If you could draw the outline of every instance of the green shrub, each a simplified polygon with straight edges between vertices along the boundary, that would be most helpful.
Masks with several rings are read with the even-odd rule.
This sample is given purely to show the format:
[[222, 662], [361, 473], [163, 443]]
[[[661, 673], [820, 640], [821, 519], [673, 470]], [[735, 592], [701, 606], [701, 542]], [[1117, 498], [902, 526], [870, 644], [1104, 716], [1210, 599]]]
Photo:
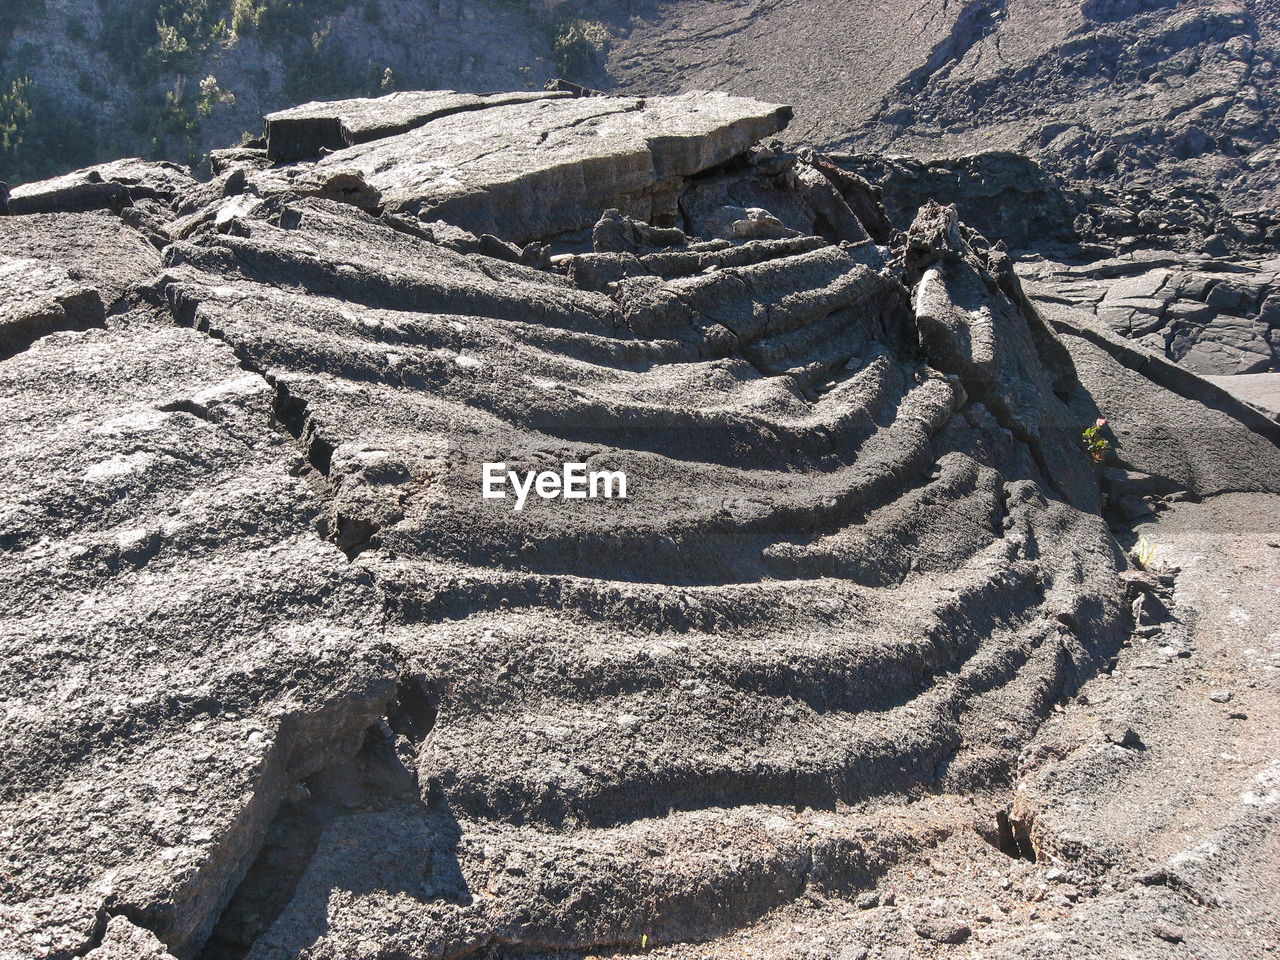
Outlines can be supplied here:
[[17, 167], [24, 146], [30, 133], [33, 114], [31, 102], [32, 84], [29, 78], [23, 77], [12, 82], [7, 91], [0, 93], [0, 178], [9, 179], [3, 172]]
[[56, 100], [26, 76], [13, 79], [0, 79], [0, 180], [13, 184], [46, 178], [60, 172], [94, 162], [97, 158], [96, 126], [90, 117]]
[[200, 84], [200, 92], [197, 102], [197, 112], [200, 117], [207, 118], [211, 116], [218, 105], [234, 105], [236, 101], [235, 94], [220, 87], [217, 78], [212, 75], [204, 77]]
[[557, 27], [553, 41], [557, 69], [561, 77], [578, 82], [589, 81], [598, 68], [598, 58], [605, 48], [609, 39], [608, 31], [602, 23], [573, 17], [562, 22]]
[[233, 0], [230, 18], [230, 30], [237, 36], [244, 36], [259, 29], [267, 8], [265, 3], [257, 3], [252, 0]]
[[1093, 460], [1098, 463], [1103, 462], [1110, 447], [1110, 442], [1103, 435], [1103, 431], [1107, 425], [1106, 419], [1098, 418], [1094, 424], [1083, 431], [1081, 437], [1085, 449]]

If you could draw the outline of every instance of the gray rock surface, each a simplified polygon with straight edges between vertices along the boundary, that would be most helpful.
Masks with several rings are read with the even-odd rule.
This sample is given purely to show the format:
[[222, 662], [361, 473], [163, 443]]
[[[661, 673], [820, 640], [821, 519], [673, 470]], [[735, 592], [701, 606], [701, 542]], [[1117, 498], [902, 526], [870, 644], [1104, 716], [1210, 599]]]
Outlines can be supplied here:
[[10, 356], [45, 334], [62, 329], [81, 329], [102, 323], [107, 313], [122, 305], [128, 288], [150, 279], [160, 260], [155, 250], [114, 217], [93, 213], [0, 218], [0, 313], [0, 356]]
[[[613, 18], [616, 36], [608, 51], [607, 70], [618, 92], [649, 94], [708, 88], [807, 105], [802, 119], [787, 132], [792, 142], [935, 159], [1013, 150], [1040, 160], [1054, 173], [1099, 187], [1163, 193], [1173, 187], [1221, 197], [1235, 212], [1275, 209], [1275, 79], [1280, 17], [1270, 2], [1089, 0], [1023, 0], [901, 4], [854, 0], [783, 0], [779, 2], [673, 0], [637, 4]], [[1176, 214], [1177, 191], [1156, 200]]]
[[363, 98], [334, 102], [314, 102], [268, 114], [264, 119], [268, 158], [277, 161], [292, 161], [319, 157], [322, 151], [330, 151], [406, 132], [451, 114], [510, 104], [567, 97], [568, 93], [548, 92], [517, 92], [488, 95], [481, 95], [442, 91], [405, 91], [378, 98]]
[[[1061, 335], [1089, 397], [1078, 405], [1083, 414], [1094, 410], [1108, 421], [1114, 459], [1121, 467], [1151, 477], [1164, 493], [1184, 489], [1198, 498], [1228, 492], [1271, 490], [1280, 474], [1280, 423], [1233, 398], [1227, 391], [1111, 333], [1086, 316], [1065, 307], [1042, 305], [1041, 311]], [[1144, 389], [1144, 380], [1160, 382], [1166, 389], [1156, 394]], [[1230, 425], [1243, 420], [1253, 428], [1243, 434]]]
[[[998, 808], [1013, 831], [1013, 792], [1047, 718], [1108, 670], [1130, 636], [1139, 581], [1103, 514], [1103, 494], [1127, 483], [1151, 497], [1280, 491], [1279, 424], [1183, 369], [1078, 316], [1040, 315], [1005, 255], [943, 206], [927, 204], [901, 239], [878, 249], [885, 215], [828, 161], [751, 148], [786, 120], [787, 109], [709, 95], [657, 100], [578, 98], [486, 107], [288, 167], [247, 163], [172, 199], [158, 228], [100, 213], [0, 219], [43, 269], [68, 271], [58, 230], [88, 229], [131, 251], [112, 272], [85, 252], [81, 283], [113, 301], [95, 329], [53, 331], [0, 361], [0, 736], [0, 957], [171, 956], [179, 960], [503, 956], [544, 952], [784, 957], [984, 946], [1042, 956], [1031, 891], [1049, 868], [1001, 853]], [[515, 469], [626, 470], [626, 499], [484, 499], [481, 464], [500, 461]], [[1116, 958], [1157, 919], [1198, 936], [1183, 904], [1157, 918], [1095, 897], [1094, 866], [1031, 834], [1018, 807], [1016, 828], [1077, 874], [1081, 921], [1113, 933]], [[779, 239], [708, 239], [724, 197], [748, 198], [797, 235]], [[1079, 433], [1103, 414], [1116, 430], [1113, 459], [1091, 463]], [[1018, 879], [1014, 893], [981, 887], [972, 866], [998, 862]], [[1137, 629], [1162, 629], [1154, 578]], [[980, 920], [985, 897], [1009, 906], [1008, 921]], [[1275, 840], [1260, 817], [1241, 836]]]
[[173, 201], [181, 194], [191, 191], [196, 185], [190, 170], [173, 163], [127, 159], [80, 170], [46, 181], [24, 184], [12, 188], [9, 193], [8, 212], [15, 215], [112, 209], [118, 210], [142, 200]]
[[1239, 257], [1224, 261], [1157, 251], [1141, 251], [1127, 257], [1103, 259], [1080, 265], [1067, 265], [1031, 256], [1017, 267], [1033, 298], [1046, 303], [1068, 303], [1093, 313], [1105, 327], [1201, 375], [1220, 376], [1280, 371], [1280, 260]]
[[835, 158], [842, 168], [865, 178], [880, 189], [887, 214], [896, 228], [906, 229], [921, 206], [932, 200], [956, 205], [961, 220], [993, 240], [1003, 241], [1012, 249], [1040, 249], [1055, 243], [1074, 243], [1078, 238], [1073, 225], [1082, 205], [1060, 182], [1025, 155], [1007, 151], [992, 151], [969, 156], [926, 160], [900, 156], [846, 155]]
[[1267, 374], [1236, 375], [1234, 376], [1206, 377], [1213, 383], [1227, 391], [1240, 400], [1268, 412], [1274, 417], [1280, 418], [1280, 378]]
[[604, 208], [613, 207], [659, 227], [673, 225], [676, 200], [685, 178], [731, 159], [787, 125], [791, 108], [714, 94], [671, 98], [635, 99], [579, 98], [540, 100], [448, 115], [400, 136], [338, 151], [314, 165], [317, 177], [353, 176], [377, 193], [384, 207], [428, 221], [443, 220], [477, 234], [487, 233], [521, 243], [591, 226]]

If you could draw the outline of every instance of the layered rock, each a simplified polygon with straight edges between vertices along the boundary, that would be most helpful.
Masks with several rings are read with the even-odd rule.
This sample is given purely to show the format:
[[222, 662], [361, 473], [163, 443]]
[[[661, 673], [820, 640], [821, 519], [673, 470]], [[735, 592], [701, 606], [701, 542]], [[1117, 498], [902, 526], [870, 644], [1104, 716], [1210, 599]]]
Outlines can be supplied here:
[[[714, 939], [801, 904], [843, 902], [972, 825], [972, 806], [1010, 786], [1018, 754], [1053, 707], [1110, 662], [1130, 624], [1118, 573], [1126, 563], [1103, 518], [1098, 473], [1079, 443], [1082, 427], [1109, 416], [1126, 465], [1154, 479], [1148, 493], [1280, 489], [1280, 450], [1247, 409], [1226, 399], [1210, 412], [1128, 366], [1122, 388], [1221, 438], [1224, 456], [1210, 482], [1183, 458], [1192, 435], [1148, 448], [1125, 438], [1165, 414], [1126, 405], [1093, 370], [1100, 339], [1071, 317], [1040, 319], [1002, 252], [959, 223], [954, 209], [930, 204], [892, 249], [873, 195], [826, 160], [751, 149], [785, 120], [787, 109], [710, 95], [645, 101], [579, 97], [483, 107], [306, 162], [263, 169], [253, 158], [175, 201], [149, 239], [166, 245], [147, 282], [125, 284], [99, 329], [53, 333], [5, 360], [2, 544], [4, 777], [0, 777], [0, 927], [14, 955], [70, 957], [165, 951], [177, 958], [459, 957], [504, 950], [623, 950]], [[627, 473], [626, 499], [485, 499], [483, 463], [525, 471], [576, 463]], [[712, 237], [750, 208], [795, 235]], [[367, 187], [345, 201], [314, 189], [347, 174]], [[0, 220], [41, 234], [42, 220]]]
[[129, 159], [75, 171], [51, 180], [17, 186], [10, 191], [8, 199], [9, 214], [60, 213], [107, 209], [120, 210], [144, 200], [171, 202], [180, 194], [189, 192], [197, 185], [189, 170], [176, 164]]
[[101, 324], [108, 312], [121, 306], [129, 287], [147, 281], [160, 262], [156, 251], [114, 217], [93, 213], [0, 218], [0, 308], [0, 357], [16, 353], [40, 337], [57, 330], [78, 329]]
[[1104, 327], [1196, 373], [1214, 376], [1280, 371], [1280, 288], [1276, 287], [1279, 262], [1273, 259], [1241, 259], [1225, 263], [1205, 257], [1186, 257], [1149, 251], [1132, 257], [1101, 260], [1079, 266], [1032, 259], [1018, 267], [1033, 297], [1046, 303], [1068, 303], [1093, 314]]
[[725, 162], [786, 125], [791, 108], [718, 95], [644, 99], [592, 98], [546, 99], [451, 115], [402, 135], [337, 152], [315, 164], [318, 177], [354, 176], [376, 191], [384, 207], [429, 221], [442, 220], [475, 233], [490, 233], [521, 243], [591, 226], [604, 207], [616, 207], [645, 221], [667, 226], [675, 220], [675, 201], [685, 178]]
[[450, 114], [530, 101], [566, 97], [569, 93], [547, 92], [517, 92], [488, 95], [469, 94], [452, 91], [407, 91], [373, 99], [363, 98], [344, 101], [311, 103], [268, 114], [264, 119], [268, 156], [275, 161], [293, 161], [319, 157], [321, 153], [403, 133]]

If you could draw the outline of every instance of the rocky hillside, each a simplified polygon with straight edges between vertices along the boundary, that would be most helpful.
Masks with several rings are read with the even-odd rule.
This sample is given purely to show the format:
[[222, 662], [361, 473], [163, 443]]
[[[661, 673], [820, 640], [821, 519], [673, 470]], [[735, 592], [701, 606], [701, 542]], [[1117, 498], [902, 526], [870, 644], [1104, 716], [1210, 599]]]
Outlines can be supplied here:
[[464, 91], [540, 89], [549, 76], [590, 74], [604, 33], [556, 0], [118, 0], [5, 0], [0, 19], [0, 181], [19, 182], [59, 173], [96, 161], [132, 155], [195, 163], [209, 150], [261, 132], [262, 114], [307, 100], [385, 93], [399, 89], [455, 88]]
[[745, 92], [811, 106], [811, 113], [790, 132], [796, 141], [875, 152], [944, 156], [1004, 149], [1028, 153], [1064, 177], [1137, 189], [1191, 188], [1214, 191], [1240, 210], [1277, 206], [1276, 127], [1278, 40], [1275, 3], [1222, 0], [968, 0], [964, 2], [886, 3], [869, 0], [679, 0], [650, 6], [630, 23], [609, 54], [610, 77], [620, 90], [663, 92], [701, 88]]
[[[1252, 956], [1277, 938], [1274, 594], [1280, 552], [1268, 524], [1280, 492], [1280, 423], [1066, 303], [1033, 304], [1005, 251], [930, 201], [897, 233], [870, 185], [825, 156], [760, 145], [786, 132], [791, 107], [721, 94], [642, 98], [427, 91], [284, 110], [267, 116], [265, 143], [215, 152], [209, 182], [176, 165], [125, 161], [14, 189], [0, 231], [0, 807], [0, 957], [27, 960], [358, 960], [596, 956], [790, 960], [1064, 957]], [[541, 478], [526, 504], [485, 496], [484, 463], [556, 477], [565, 464], [626, 475], [626, 496], [561, 499]], [[1214, 297], [1180, 274], [1157, 288]]]
[[1244, 242], [1280, 238], [1280, 223], [1247, 214], [1275, 210], [1280, 196], [1275, 124], [1280, 18], [1271, 0], [928, 0], [914, 3], [865, 0], [429, 0], [131, 0], [106, 5], [88, 0], [14, 0], [0, 16], [0, 180], [23, 181], [126, 154], [186, 161], [258, 129], [261, 114], [302, 101], [410, 89], [539, 89], [553, 75], [637, 96], [711, 89], [804, 105], [805, 113], [786, 135], [791, 144], [935, 158], [1007, 149], [1028, 154], [1056, 175], [1108, 191], [1098, 206], [1113, 213], [1102, 234], [1178, 233], [1221, 203], [1241, 219], [1232, 228]]

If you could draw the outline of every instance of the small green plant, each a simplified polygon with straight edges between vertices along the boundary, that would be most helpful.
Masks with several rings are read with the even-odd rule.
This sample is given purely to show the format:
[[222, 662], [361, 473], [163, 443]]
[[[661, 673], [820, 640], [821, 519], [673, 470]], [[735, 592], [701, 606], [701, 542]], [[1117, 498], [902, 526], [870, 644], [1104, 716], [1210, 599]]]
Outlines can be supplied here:
[[1096, 463], [1102, 463], [1110, 446], [1110, 442], [1101, 434], [1107, 425], [1107, 420], [1103, 418], [1098, 418], [1093, 425], [1085, 429], [1082, 433], [1082, 440], [1086, 451]]
[[1132, 547], [1131, 556], [1135, 564], [1142, 570], [1149, 570], [1156, 559], [1158, 548], [1143, 537]]
[[267, 5], [256, 3], [251, 0], [233, 0], [230, 17], [230, 27], [232, 32], [240, 38], [258, 30], [267, 11]]
[[200, 92], [197, 101], [196, 109], [199, 116], [206, 119], [212, 115], [216, 107], [220, 105], [234, 105], [236, 101], [235, 94], [220, 87], [217, 78], [212, 75], [208, 75], [199, 84]]
[[553, 49], [556, 56], [556, 64], [560, 75], [566, 79], [588, 80], [598, 58], [609, 42], [609, 33], [602, 22], [573, 18], [561, 22], [556, 30], [553, 42]]

